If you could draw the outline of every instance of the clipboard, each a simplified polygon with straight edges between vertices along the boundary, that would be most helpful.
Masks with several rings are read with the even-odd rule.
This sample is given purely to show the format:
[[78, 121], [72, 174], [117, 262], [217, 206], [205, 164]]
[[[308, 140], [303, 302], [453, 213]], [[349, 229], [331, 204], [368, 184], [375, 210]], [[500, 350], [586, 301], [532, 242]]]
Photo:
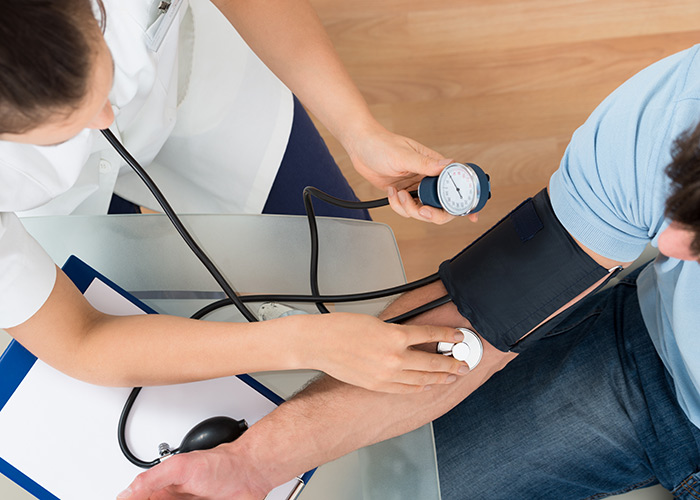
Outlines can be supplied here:
[[[17, 342], [13, 340], [0, 358], [0, 472], [40, 500], [91, 500], [95, 498], [114, 498], [143, 470], [129, 463], [119, 449], [116, 432], [119, 413], [131, 389], [94, 386], [68, 377], [39, 360]], [[127, 427], [127, 439], [132, 452], [148, 461], [158, 456], [158, 444], [165, 441], [176, 446], [189, 429], [202, 420], [215, 415], [227, 415], [254, 424], [284, 400], [247, 374], [185, 384], [144, 388], [134, 406]], [[110, 314], [152, 314], [156, 312], [76, 257], [72, 255], [62, 268], [95, 308]], [[295, 500], [315, 469], [274, 489], [265, 500]]]

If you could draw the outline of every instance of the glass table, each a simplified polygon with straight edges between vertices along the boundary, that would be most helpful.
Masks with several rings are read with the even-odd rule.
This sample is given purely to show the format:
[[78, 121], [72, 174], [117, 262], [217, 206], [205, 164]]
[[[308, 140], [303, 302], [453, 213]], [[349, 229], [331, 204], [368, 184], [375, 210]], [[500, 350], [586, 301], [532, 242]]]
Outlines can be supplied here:
[[[179, 236], [164, 215], [147, 215], [40, 217], [23, 219], [25, 226], [60, 266], [71, 255], [75, 255], [161, 313], [188, 316], [206, 304], [223, 297], [217, 285]], [[310, 245], [306, 217], [289, 216], [221, 215], [183, 215], [183, 222], [239, 293], [308, 293]], [[431, 500], [440, 498], [431, 425], [427, 425], [410, 433], [357, 451], [319, 468], [301, 495], [301, 500], [347, 500], [370, 499], [385, 500], [413, 498]], [[393, 233], [388, 226], [371, 222], [318, 218], [320, 241], [319, 286], [323, 294], [353, 293], [390, 287], [406, 282]], [[283, 397], [288, 397], [316, 374], [312, 370], [253, 374], [256, 378]], [[335, 306], [334, 310], [378, 314], [390, 298]], [[30, 497], [0, 476], [0, 497], [16, 500]], [[214, 312], [207, 319], [226, 321], [243, 321], [243, 317], [230, 306]], [[303, 304], [297, 307], [313, 312], [313, 305]], [[250, 304], [254, 312], [258, 304]]]

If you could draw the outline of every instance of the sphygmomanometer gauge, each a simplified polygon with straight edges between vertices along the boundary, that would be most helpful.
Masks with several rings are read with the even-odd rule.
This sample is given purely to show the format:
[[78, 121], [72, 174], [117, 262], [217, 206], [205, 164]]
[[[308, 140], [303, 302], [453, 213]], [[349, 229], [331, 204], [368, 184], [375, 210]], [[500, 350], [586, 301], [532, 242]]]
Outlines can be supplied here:
[[488, 177], [481, 168], [474, 164], [452, 163], [443, 169], [438, 177], [427, 177], [422, 180], [418, 190], [419, 198], [423, 204], [443, 209], [452, 215], [459, 216], [480, 211], [490, 196], [490, 185]]

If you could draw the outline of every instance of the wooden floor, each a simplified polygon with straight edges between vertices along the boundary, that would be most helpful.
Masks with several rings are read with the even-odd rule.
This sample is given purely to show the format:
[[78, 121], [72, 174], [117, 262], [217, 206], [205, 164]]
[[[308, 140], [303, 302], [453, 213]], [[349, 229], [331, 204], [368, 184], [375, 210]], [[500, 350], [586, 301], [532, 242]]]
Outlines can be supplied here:
[[[388, 223], [396, 233], [409, 280], [433, 273], [441, 261], [455, 254], [527, 196], [544, 187], [555, 169], [573, 132], [603, 98], [629, 77], [658, 59], [700, 42], [700, 2], [696, 0], [405, 0], [312, 0], [340, 55], [377, 117], [390, 130], [410, 137], [458, 161], [479, 163], [491, 176], [493, 196], [476, 225], [462, 218], [443, 227], [404, 219], [387, 209], [373, 210], [375, 220]], [[382, 194], [357, 175], [340, 145], [319, 125], [337, 161], [362, 200], [377, 197]]]

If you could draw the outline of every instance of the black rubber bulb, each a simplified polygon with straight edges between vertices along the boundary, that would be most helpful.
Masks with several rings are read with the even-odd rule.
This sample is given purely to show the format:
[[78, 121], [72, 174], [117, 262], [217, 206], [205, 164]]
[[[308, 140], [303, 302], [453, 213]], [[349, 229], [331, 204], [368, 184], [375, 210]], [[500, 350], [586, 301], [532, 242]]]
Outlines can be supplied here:
[[242, 435], [247, 430], [248, 426], [245, 420], [238, 420], [224, 416], [216, 416], [203, 421], [198, 424], [194, 427], [185, 435], [179, 448], [177, 453], [185, 453], [196, 450], [205, 450], [213, 448], [221, 444], [232, 442]]

